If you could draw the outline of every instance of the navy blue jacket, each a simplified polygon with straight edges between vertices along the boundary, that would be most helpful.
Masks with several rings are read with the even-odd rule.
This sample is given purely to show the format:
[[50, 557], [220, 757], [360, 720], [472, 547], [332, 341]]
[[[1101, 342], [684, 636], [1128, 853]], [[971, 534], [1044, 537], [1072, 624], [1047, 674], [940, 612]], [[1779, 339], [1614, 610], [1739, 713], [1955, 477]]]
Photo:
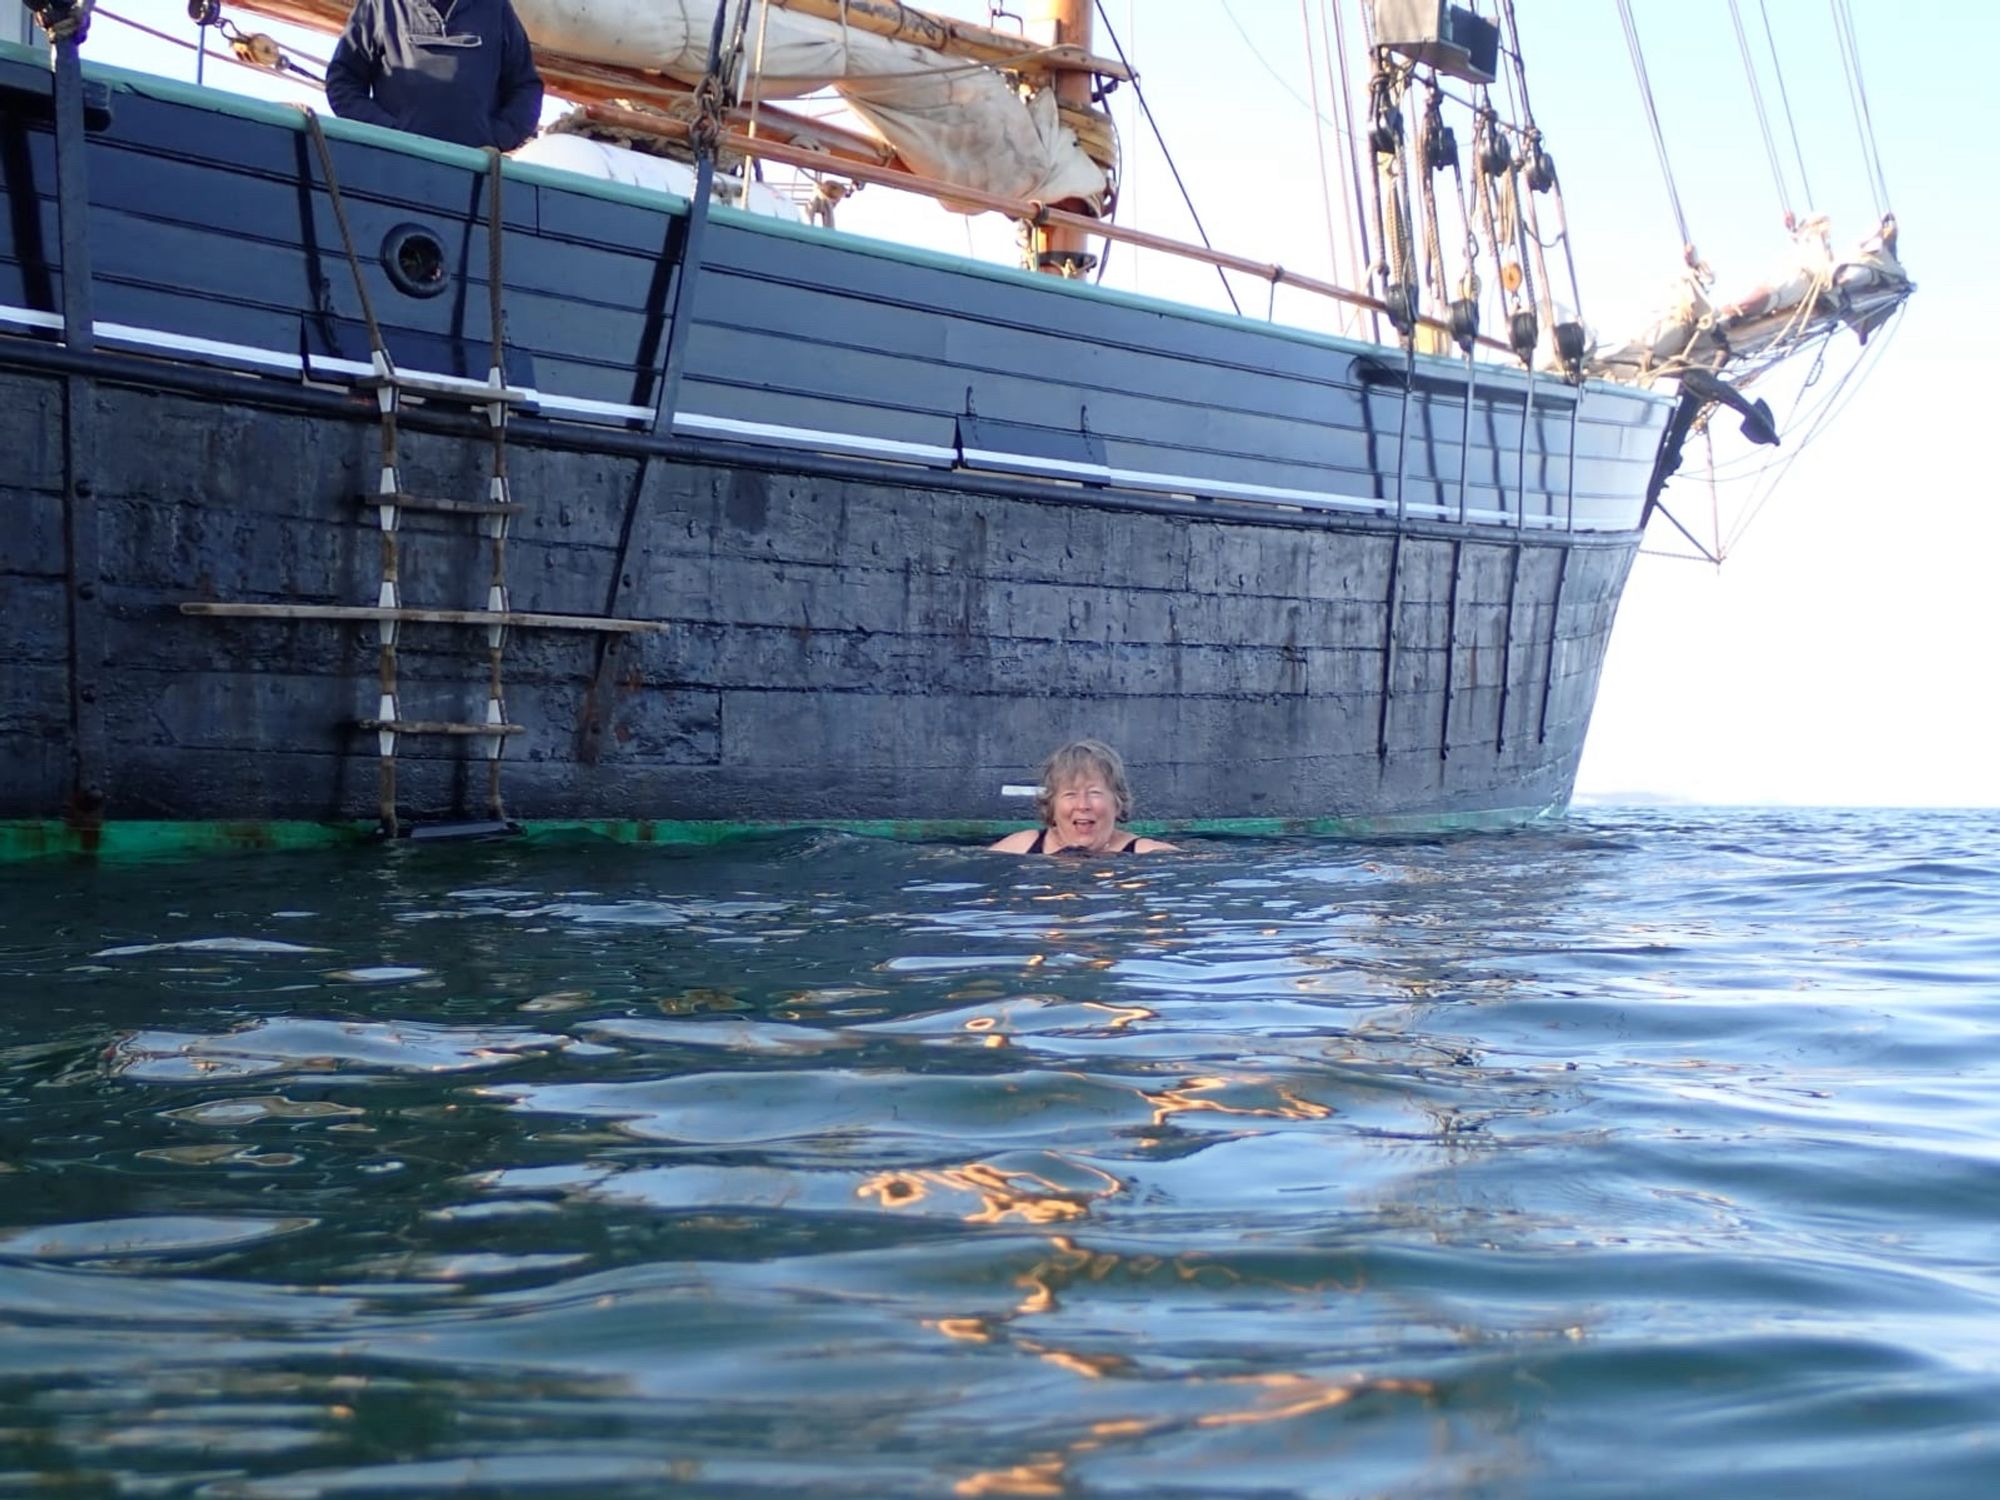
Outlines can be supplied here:
[[543, 90], [525, 31], [508, 0], [358, 0], [327, 68], [326, 95], [336, 115], [468, 145], [513, 150], [538, 129]]

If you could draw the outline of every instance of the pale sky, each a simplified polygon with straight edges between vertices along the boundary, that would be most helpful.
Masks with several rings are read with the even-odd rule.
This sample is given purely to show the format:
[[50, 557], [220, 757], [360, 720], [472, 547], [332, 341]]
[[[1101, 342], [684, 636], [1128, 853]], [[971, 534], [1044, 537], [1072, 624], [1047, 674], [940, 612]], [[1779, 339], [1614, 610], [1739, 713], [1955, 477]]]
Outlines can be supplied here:
[[[1992, 706], [2000, 499], [1979, 439], [2000, 417], [1975, 409], [1993, 384], [1972, 363], [2000, 328], [1991, 264], [1999, 226], [1982, 163], [1992, 136], [1979, 80], [1950, 73], [1940, 59], [2000, 57], [2000, 9], [1945, 0], [1850, 0], [1877, 150], [1916, 297], [1812, 444], [1777, 449], [1783, 481], [1770, 486], [1768, 450], [1717, 449], [1727, 471], [1762, 470], [1711, 492], [1694, 449], [1666, 502], [1699, 536], [1762, 501], [1723, 567], [1642, 555], [1620, 612], [1579, 782], [1579, 796], [1638, 793], [1706, 802], [1977, 805], [2000, 804]], [[1106, 8], [1216, 247], [1326, 277], [1331, 269], [1312, 112], [1306, 17], [1317, 49], [1324, 0], [1106, 0]], [[1677, 271], [1679, 239], [1613, 0], [1517, 0], [1533, 105], [1563, 179], [1586, 319], [1607, 336], [1643, 323]], [[1727, 0], [1634, 0], [1635, 15], [1689, 228], [1725, 297], [1781, 270], [1789, 247]], [[1830, 213], [1837, 252], [1872, 233], [1877, 213], [1833, 29], [1835, 6], [1815, 0], [1737, 0], [1761, 73], [1793, 207]], [[1187, 239], [1192, 227], [1128, 87], [1112, 98], [1127, 153], [1120, 221]], [[876, 188], [843, 206], [844, 225], [863, 232], [916, 232], [940, 247], [1007, 257], [1013, 226], [993, 217], [967, 223]], [[192, 31], [179, 0], [102, 0], [89, 55], [191, 78], [192, 55], [140, 38], [110, 18], [121, 14], [180, 36]], [[1105, 280], [1156, 295], [1220, 302], [1213, 271], [1116, 248]], [[1288, 293], [1277, 315], [1310, 327], [1334, 327], [1325, 303]], [[1861, 351], [1842, 334], [1809, 400], [1828, 392]], [[209, 82], [269, 93], [256, 76], [211, 58]], [[1767, 16], [1800, 142], [1797, 153], [1767, 57]], [[1760, 386], [1783, 422], [1793, 407], [1789, 385]], [[981, 0], [945, 0], [930, 8], [984, 20]], [[1648, 550], [1687, 550], [1666, 525], [1655, 522]], [[1264, 285], [1237, 283], [1246, 313], [1263, 314]], [[1344, 171], [1345, 149], [1330, 131], [1324, 140], [1330, 169]], [[1322, 111], [1333, 116], [1322, 55], [1317, 78]]]

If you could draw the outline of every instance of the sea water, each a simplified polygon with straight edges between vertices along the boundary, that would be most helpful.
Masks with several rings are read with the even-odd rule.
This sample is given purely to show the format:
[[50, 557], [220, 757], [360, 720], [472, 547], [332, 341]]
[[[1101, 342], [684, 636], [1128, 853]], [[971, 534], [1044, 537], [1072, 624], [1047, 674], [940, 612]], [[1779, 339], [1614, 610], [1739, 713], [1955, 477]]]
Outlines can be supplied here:
[[1200, 841], [1173, 858], [1056, 860], [810, 834], [690, 851], [516, 842], [165, 862], [16, 865], [0, 884], [0, 1492], [215, 1497], [470, 1495], [1643, 1495], [1982, 1496], [2000, 1488], [2000, 812], [1592, 811], [1521, 833], [1396, 842]]

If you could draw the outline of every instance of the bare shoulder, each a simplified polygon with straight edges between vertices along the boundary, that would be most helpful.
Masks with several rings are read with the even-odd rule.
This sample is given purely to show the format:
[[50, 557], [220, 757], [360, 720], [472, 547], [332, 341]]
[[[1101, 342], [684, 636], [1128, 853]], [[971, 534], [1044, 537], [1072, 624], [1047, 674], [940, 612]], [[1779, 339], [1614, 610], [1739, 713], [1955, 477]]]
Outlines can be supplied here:
[[1131, 852], [1140, 854], [1158, 852], [1181, 852], [1180, 847], [1169, 842], [1141, 836], [1135, 839], [1131, 847]]
[[1040, 829], [1023, 829], [1005, 836], [989, 846], [991, 850], [1018, 854], [1030, 852], [1040, 832]]

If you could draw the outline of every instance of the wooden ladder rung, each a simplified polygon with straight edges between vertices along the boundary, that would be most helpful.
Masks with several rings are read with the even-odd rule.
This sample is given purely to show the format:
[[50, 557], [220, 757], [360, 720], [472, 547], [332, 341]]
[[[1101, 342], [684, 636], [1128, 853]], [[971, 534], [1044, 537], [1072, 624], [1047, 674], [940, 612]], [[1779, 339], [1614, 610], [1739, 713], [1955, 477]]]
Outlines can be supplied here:
[[525, 513], [526, 507], [518, 503], [467, 501], [417, 495], [404, 492], [364, 494], [358, 496], [359, 503], [367, 507], [393, 506], [401, 509], [452, 514], [485, 516], [500, 515], [514, 516]]
[[496, 724], [443, 721], [386, 720], [365, 718], [356, 721], [357, 728], [367, 731], [390, 731], [400, 735], [468, 737], [509, 736], [524, 733], [526, 727], [510, 723]]
[[662, 622], [629, 619], [506, 611], [432, 609], [331, 605], [186, 601], [179, 604], [180, 613], [197, 616], [275, 620], [312, 620], [407, 623], [483, 627], [498, 625], [515, 628], [590, 631], [617, 634], [664, 634], [671, 628]]
[[410, 374], [398, 371], [386, 378], [376, 375], [360, 376], [355, 383], [360, 389], [377, 390], [387, 387], [403, 393], [473, 405], [525, 405], [534, 402], [534, 393], [525, 388], [493, 385], [487, 380], [462, 377]]

